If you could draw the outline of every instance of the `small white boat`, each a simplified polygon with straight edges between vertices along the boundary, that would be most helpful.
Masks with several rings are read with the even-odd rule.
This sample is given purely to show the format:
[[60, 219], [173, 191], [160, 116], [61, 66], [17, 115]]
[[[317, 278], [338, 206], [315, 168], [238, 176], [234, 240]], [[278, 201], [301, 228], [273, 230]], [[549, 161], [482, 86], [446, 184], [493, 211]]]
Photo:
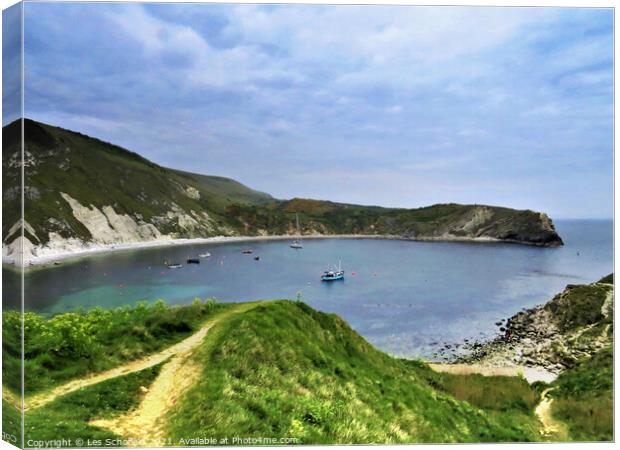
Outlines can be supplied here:
[[198, 256], [201, 258], [207, 258], [211, 256], [211, 253], [207, 252], [203, 252], [205, 253], [200, 253]]
[[299, 249], [303, 248], [301, 232], [300, 233], [300, 228], [298, 215], [296, 212], [296, 220], [297, 234], [297, 238], [294, 239], [290, 245], [290, 247], [295, 249]]
[[178, 263], [171, 263], [173, 264], [169, 264], [166, 266], [170, 269], [175, 269], [182, 268], [183, 266], [182, 264]]

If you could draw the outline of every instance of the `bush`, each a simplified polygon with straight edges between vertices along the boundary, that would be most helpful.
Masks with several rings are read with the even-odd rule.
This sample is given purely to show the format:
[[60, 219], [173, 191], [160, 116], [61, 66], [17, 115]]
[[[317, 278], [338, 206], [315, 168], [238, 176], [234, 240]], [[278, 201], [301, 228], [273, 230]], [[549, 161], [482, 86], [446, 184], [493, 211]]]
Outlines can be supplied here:
[[607, 441], [613, 439], [613, 350], [610, 346], [601, 350], [592, 357], [579, 360], [575, 366], [563, 372], [554, 383], [555, 388], [550, 394], [555, 398], [552, 409], [553, 415], [567, 424], [572, 439], [588, 441]]
[[[124, 362], [141, 357], [159, 350], [179, 341], [199, 328], [206, 318], [227, 305], [219, 305], [211, 298], [204, 303], [198, 298], [191, 305], [168, 307], [162, 299], [152, 303], [141, 301], [132, 306], [125, 306], [114, 309], [95, 308], [88, 311], [65, 313], [48, 318], [33, 312], [23, 314], [25, 335], [24, 350], [26, 370], [25, 388], [29, 393], [58, 384], [71, 378], [111, 368]], [[3, 315], [3, 356], [6, 369], [5, 385], [15, 391], [20, 391], [19, 369], [21, 354], [21, 314], [17, 311], [5, 311]]]

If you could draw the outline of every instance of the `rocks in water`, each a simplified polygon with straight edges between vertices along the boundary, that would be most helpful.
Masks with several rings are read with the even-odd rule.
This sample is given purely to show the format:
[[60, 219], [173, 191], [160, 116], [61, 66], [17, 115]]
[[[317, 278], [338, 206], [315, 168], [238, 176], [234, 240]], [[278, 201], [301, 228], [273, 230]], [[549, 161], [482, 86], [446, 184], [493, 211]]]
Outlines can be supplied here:
[[[483, 341], [465, 342], [464, 347], [468, 353], [455, 359], [454, 362], [491, 364], [496, 365], [514, 364], [542, 368], [553, 373], [557, 373], [572, 365], [579, 359], [592, 354], [611, 342], [610, 334], [602, 331], [596, 336], [589, 336], [587, 332], [597, 323], [587, 323], [569, 328], [565, 325], [566, 320], [562, 313], [566, 308], [554, 307], [560, 298], [564, 303], [571, 301], [578, 306], [581, 300], [575, 293], [577, 288], [573, 286], [566, 289], [547, 304], [526, 308], [507, 320], [495, 322], [501, 334], [490, 340]], [[613, 301], [613, 288], [599, 283], [588, 285], [581, 285], [580, 289], [586, 289], [588, 296], [603, 296], [598, 303], [604, 304], [608, 301]], [[581, 297], [586, 298], [585, 294], [581, 292]], [[607, 317], [599, 320], [609, 320]]]

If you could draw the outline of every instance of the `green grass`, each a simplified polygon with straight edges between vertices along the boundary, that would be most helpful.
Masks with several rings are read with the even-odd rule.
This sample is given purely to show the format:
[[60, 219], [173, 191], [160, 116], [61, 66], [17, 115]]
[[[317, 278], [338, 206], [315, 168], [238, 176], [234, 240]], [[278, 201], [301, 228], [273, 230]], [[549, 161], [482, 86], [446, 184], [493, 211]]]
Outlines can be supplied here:
[[[161, 300], [154, 303], [139, 302], [135, 305], [111, 309], [96, 308], [85, 312], [64, 313], [47, 318], [37, 313], [30, 312], [24, 313], [25, 329], [25, 387], [26, 395], [52, 387], [70, 379], [105, 370], [144, 356], [170, 346], [188, 336], [198, 329], [206, 319], [228, 308], [232, 304], [218, 304], [211, 299], [204, 302], [196, 300], [192, 305], [169, 307]], [[5, 374], [4, 385], [17, 393], [20, 389], [20, 313], [15, 311], [5, 311], [3, 315], [3, 354]]]
[[539, 400], [540, 393], [522, 377], [486, 376], [476, 374], [468, 375], [458, 375], [435, 372], [424, 363], [418, 362], [408, 362], [420, 370], [425, 370], [424, 374], [430, 385], [437, 389], [450, 394], [460, 400], [465, 401], [477, 407], [488, 410], [503, 411], [518, 411], [528, 414], [532, 412]]
[[[102, 447], [111, 445], [86, 445], [86, 440], [99, 440], [105, 443], [107, 439], [115, 440], [120, 437], [110, 431], [89, 424], [90, 420], [115, 417], [134, 408], [139, 404], [141, 396], [140, 386], [148, 387], [159, 373], [160, 365], [142, 371], [109, 380], [87, 388], [82, 389], [58, 398], [45, 406], [26, 413], [25, 420], [25, 438], [27, 445], [29, 441], [50, 441], [62, 438], [72, 440], [68, 447], [85, 447], [89, 446]], [[83, 439], [84, 445], [76, 444], [76, 439]]]
[[[59, 334], [74, 339], [70, 351], [88, 355], [99, 346], [78, 346], [89, 336], [100, 343], [107, 342], [107, 364], [114, 366], [123, 358], [154, 351], [150, 339], [165, 329], [173, 342], [185, 334], [185, 325], [192, 328], [217, 313], [218, 321], [191, 357], [204, 368], [199, 381], [188, 390], [174, 409], [168, 412], [164, 435], [173, 442], [206, 436], [220, 441], [224, 438], [291, 438], [301, 444], [358, 444], [480, 442], [517, 442], [542, 440], [539, 423], [534, 413], [543, 384], [530, 386], [522, 377], [438, 374], [423, 362], [393, 358], [374, 348], [337, 316], [316, 311], [303, 303], [281, 300], [240, 305], [236, 309], [198, 302], [187, 307], [169, 307], [161, 303], [100, 312], [93, 316], [63, 314], [50, 319], [37, 318], [56, 334], [76, 328], [75, 317], [93, 326], [79, 335]], [[110, 380], [60, 397], [38, 409], [26, 412], [26, 439], [49, 440], [61, 437], [104, 440], [117, 438], [112, 432], [88, 424], [92, 419], [113, 417], [137, 406], [140, 400], [140, 386], [149, 386], [159, 371], [160, 366]], [[610, 440], [613, 436], [613, 355], [611, 346], [562, 373], [553, 386], [553, 415], [565, 424], [571, 440]], [[58, 373], [39, 375], [46, 381], [72, 376], [85, 369], [81, 363], [71, 368], [70, 359], [59, 358]], [[6, 430], [19, 428], [19, 412], [4, 401]], [[119, 347], [133, 350], [118, 357]], [[109, 330], [125, 330], [123, 337]], [[128, 323], [140, 333], [129, 333]], [[129, 322], [118, 321], [120, 312]], [[59, 325], [66, 322], [72, 325], [65, 328]], [[60, 321], [49, 328], [55, 318]]]
[[2, 401], [2, 424], [3, 440], [20, 447], [21, 441], [21, 412], [19, 407], [3, 398]]
[[556, 319], [556, 322], [562, 331], [570, 331], [588, 325], [599, 323], [611, 323], [611, 317], [605, 319], [601, 310], [608, 293], [612, 288], [607, 285], [594, 283], [585, 285], [568, 285], [564, 291], [556, 296], [553, 300], [546, 304], [544, 308], [550, 311]]
[[554, 399], [552, 410], [555, 417], [567, 425], [571, 439], [579, 441], [609, 441], [613, 439], [613, 348], [610, 346], [598, 352], [592, 357], [581, 360], [573, 367], [563, 372], [553, 384], [555, 388], [551, 393]]
[[[378, 443], [528, 441], [538, 439], [535, 420], [530, 412], [534, 395], [520, 380], [502, 379], [488, 380], [496, 398], [518, 387], [500, 406], [484, 404], [482, 388], [486, 379], [463, 376], [462, 383], [473, 383], [470, 393], [458, 389], [458, 379], [430, 373], [427, 366], [395, 359], [375, 349], [335, 315], [320, 313], [300, 302], [278, 301], [261, 306], [218, 323], [194, 357], [204, 366], [201, 379], [185, 396], [179, 407], [170, 413], [167, 434], [173, 439], [209, 436], [220, 439], [231, 436], [293, 438], [304, 444], [332, 443]], [[464, 396], [460, 401], [455, 395]]]
[[524, 431], [533, 437], [538, 438], [539, 423], [533, 412], [540, 399], [540, 390], [538, 385], [530, 385], [523, 377], [489, 376], [484, 376], [476, 374], [466, 375], [458, 375], [435, 372], [424, 363], [415, 361], [406, 361], [406, 363], [414, 367], [423, 374], [430, 386], [439, 391], [449, 394], [458, 400], [463, 401], [483, 410], [507, 431], [513, 432], [517, 441]]

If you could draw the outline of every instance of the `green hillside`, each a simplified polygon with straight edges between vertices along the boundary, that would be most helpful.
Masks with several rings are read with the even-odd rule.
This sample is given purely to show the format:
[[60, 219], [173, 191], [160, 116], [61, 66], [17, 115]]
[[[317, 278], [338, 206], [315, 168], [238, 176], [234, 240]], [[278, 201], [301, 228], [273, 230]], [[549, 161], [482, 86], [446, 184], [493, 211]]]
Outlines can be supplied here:
[[[550, 246], [563, 244], [550, 219], [544, 214], [527, 210], [522, 211], [492, 206], [445, 204], [413, 209], [371, 207], [305, 199], [279, 200], [227, 178], [189, 173], [162, 167], [133, 152], [82, 134], [25, 119], [25, 236], [35, 248], [47, 245], [63, 247], [69, 240], [74, 248], [79, 243], [111, 244], [169, 238], [207, 237], [221, 235], [261, 235], [294, 233], [295, 212], [300, 214], [303, 234], [349, 234], [394, 235], [415, 239], [457, 239], [490, 238], [513, 242]], [[3, 243], [10, 244], [19, 236], [20, 200], [20, 122], [15, 122], [3, 127], [3, 212]]]
[[[169, 413], [166, 434], [174, 439], [208, 436], [219, 438], [234, 435], [249, 437], [294, 437], [304, 444], [337, 443], [474, 442], [539, 440], [538, 423], [532, 411], [539, 397], [524, 380], [504, 377], [458, 377], [434, 373], [423, 363], [395, 359], [375, 349], [336, 315], [320, 313], [300, 302], [278, 301], [267, 303], [221, 324], [193, 357], [204, 368], [197, 384], [186, 393], [181, 404]], [[465, 383], [472, 389], [458, 388]], [[481, 387], [487, 388], [483, 396]]]
[[[272, 201], [270, 196], [250, 189], [235, 181], [227, 178], [190, 174], [161, 167], [125, 149], [84, 135], [32, 121], [25, 120], [26, 147], [25, 210], [26, 221], [36, 233], [26, 232], [26, 236], [34, 243], [46, 244], [50, 230], [65, 238], [76, 237], [88, 241], [92, 235], [74, 215], [71, 207], [60, 193], [65, 193], [85, 206], [103, 207], [111, 205], [116, 213], [130, 215], [139, 223], [153, 223], [162, 234], [177, 234], [181, 236], [200, 236], [226, 233], [223, 215], [228, 204], [262, 204]], [[3, 222], [3, 235], [6, 240], [10, 228], [19, 218], [19, 197], [15, 188], [20, 181], [8, 164], [20, 147], [18, 121], [3, 128], [4, 145], [3, 172], [5, 180], [3, 209], [8, 213]], [[169, 211], [190, 217], [184, 225], [175, 217], [168, 217]]]
[[[27, 369], [38, 375], [29, 377], [28, 392], [39, 391], [45, 396], [59, 382], [87, 377], [90, 371], [97, 372], [140, 356], [145, 350], [156, 351], [164, 345], [156, 341], [163, 335], [167, 343], [178, 341], [201, 320], [216, 320], [216, 325], [183, 364], [201, 371], [173, 408], [164, 412], [164, 421], [157, 421], [158, 433], [174, 445], [183, 445], [193, 438], [242, 436], [247, 439], [262, 437], [294, 439], [297, 444], [331, 443], [499, 442], [540, 440], [539, 423], [533, 411], [540, 395], [521, 378], [447, 375], [434, 372], [424, 363], [393, 358], [375, 349], [336, 315], [321, 313], [300, 302], [273, 301], [254, 304], [216, 305], [210, 302], [178, 307], [166, 307], [162, 304], [106, 311], [61, 314], [47, 319], [28, 314], [26, 327], [34, 332], [27, 341]], [[56, 438], [60, 429], [67, 439], [97, 439], [131, 438], [135, 436], [100, 425], [99, 421], [131, 414], [152, 390], [158, 373], [170, 363], [166, 361], [150, 369], [126, 374], [58, 396], [38, 406], [32, 406], [32, 394], [27, 395], [26, 439], [43, 440]], [[54, 346], [56, 339], [68, 334], [86, 345]], [[11, 392], [5, 384], [3, 397], [5, 410], [12, 413]], [[4, 314], [5, 325], [11, 326], [12, 318]], [[10, 428], [13, 415], [8, 414], [5, 423]], [[125, 336], [120, 340], [110, 340], [110, 335]], [[90, 367], [87, 361], [104, 360]], [[75, 324], [87, 323], [88, 331]]]

